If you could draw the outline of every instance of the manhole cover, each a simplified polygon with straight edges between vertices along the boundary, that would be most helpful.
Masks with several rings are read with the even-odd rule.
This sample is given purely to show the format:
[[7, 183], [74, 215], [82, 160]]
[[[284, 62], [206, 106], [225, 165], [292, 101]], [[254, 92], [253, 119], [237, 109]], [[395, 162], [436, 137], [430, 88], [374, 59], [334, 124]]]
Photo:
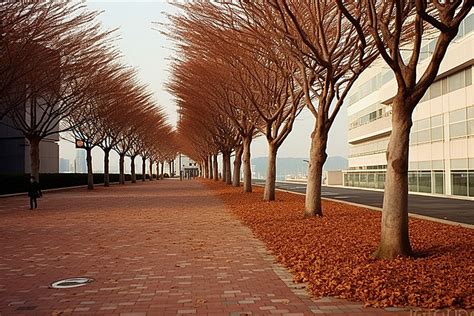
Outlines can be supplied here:
[[62, 289], [67, 288], [71, 288], [83, 286], [94, 281], [92, 278], [82, 277], [79, 277], [75, 278], [70, 278], [53, 282], [50, 286], [51, 288]]

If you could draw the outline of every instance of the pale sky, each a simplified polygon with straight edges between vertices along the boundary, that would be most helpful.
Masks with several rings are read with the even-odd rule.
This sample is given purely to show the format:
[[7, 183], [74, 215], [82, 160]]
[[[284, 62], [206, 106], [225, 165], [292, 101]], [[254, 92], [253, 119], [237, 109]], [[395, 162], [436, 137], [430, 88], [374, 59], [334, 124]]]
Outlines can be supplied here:
[[[165, 108], [170, 120], [174, 126], [177, 118], [176, 106], [172, 96], [165, 89], [165, 84], [169, 76], [169, 57], [173, 55], [172, 44], [156, 29], [161, 27], [152, 22], [167, 22], [166, 13], [173, 13], [178, 11], [171, 3], [163, 1], [123, 1], [90, 0], [85, 3], [92, 10], [103, 11], [99, 18], [105, 29], [120, 28], [117, 32], [121, 38], [116, 44], [122, 52], [126, 63], [138, 69], [140, 80], [149, 85], [149, 89], [153, 92], [156, 102]], [[279, 150], [278, 157], [309, 157], [310, 136], [314, 123], [313, 116], [306, 110], [297, 118], [292, 132]], [[330, 134], [328, 149], [328, 156], [340, 156], [347, 157], [348, 152], [347, 137], [347, 118], [345, 107], [339, 115]], [[254, 141], [252, 148], [252, 157], [267, 156], [267, 147], [265, 138], [261, 137]], [[74, 147], [64, 141], [60, 141], [60, 157], [74, 160], [75, 152]], [[93, 151], [95, 171], [101, 169], [103, 156], [100, 149]], [[113, 155], [111, 165], [116, 164], [117, 157]]]

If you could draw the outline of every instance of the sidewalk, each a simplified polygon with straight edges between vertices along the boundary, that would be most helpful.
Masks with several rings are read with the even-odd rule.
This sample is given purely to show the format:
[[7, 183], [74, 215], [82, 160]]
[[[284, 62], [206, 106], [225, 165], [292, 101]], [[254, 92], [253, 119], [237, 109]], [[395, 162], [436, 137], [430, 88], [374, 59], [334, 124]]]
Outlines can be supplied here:
[[[300, 285], [292, 285], [290, 275], [275, 263], [273, 258], [265, 250], [262, 243], [254, 238], [251, 232], [226, 210], [221, 202], [196, 181], [165, 180], [108, 188], [98, 187], [92, 192], [80, 189], [50, 193], [40, 199], [38, 210], [30, 211], [26, 197], [13, 197], [0, 200], [0, 315], [65, 315], [69, 314], [98, 315], [126, 315], [130, 316], [191, 314], [208, 315], [299, 315], [351, 313], [379, 315], [385, 310], [362, 308], [360, 304], [327, 298], [312, 302]], [[52, 289], [48, 286], [56, 280], [83, 276], [93, 278], [94, 282], [84, 286], [70, 289]]]

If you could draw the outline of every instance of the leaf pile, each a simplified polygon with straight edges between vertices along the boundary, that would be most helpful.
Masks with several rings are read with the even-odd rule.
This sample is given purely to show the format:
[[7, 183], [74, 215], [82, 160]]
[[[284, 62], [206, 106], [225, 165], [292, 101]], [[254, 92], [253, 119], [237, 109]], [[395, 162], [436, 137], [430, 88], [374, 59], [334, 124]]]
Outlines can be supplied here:
[[323, 201], [324, 218], [303, 218], [304, 197], [278, 191], [276, 202], [262, 202], [262, 188], [254, 188], [254, 193], [243, 194], [240, 188], [229, 187], [219, 183], [205, 182], [245, 224], [250, 227], [256, 236], [265, 242], [268, 249], [293, 273], [295, 282], [307, 282], [309, 291], [316, 297], [331, 296], [364, 302], [368, 306], [380, 307], [395, 306], [408, 306], [428, 308], [461, 308], [470, 309], [474, 307], [474, 230], [466, 228], [410, 218], [410, 237], [413, 250], [416, 254], [416, 258], [398, 258], [394, 260], [376, 260], [369, 257], [376, 248], [380, 239], [381, 212], [329, 201]]

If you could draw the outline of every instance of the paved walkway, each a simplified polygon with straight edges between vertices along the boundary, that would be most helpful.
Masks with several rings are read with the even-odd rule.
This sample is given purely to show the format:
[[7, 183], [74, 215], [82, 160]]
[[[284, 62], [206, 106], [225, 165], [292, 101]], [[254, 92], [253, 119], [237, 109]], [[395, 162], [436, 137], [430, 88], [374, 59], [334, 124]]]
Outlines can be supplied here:
[[[416, 214], [465, 224], [474, 225], [474, 200], [459, 199], [454, 197], [448, 198], [415, 194], [409, 194], [408, 198], [409, 212]], [[323, 197], [342, 201], [356, 203], [381, 208], [383, 205], [383, 191], [368, 190], [355, 188], [343, 187], [323, 186], [322, 193]], [[306, 193], [306, 183], [286, 182], [281, 181], [276, 184], [277, 188], [293, 192], [302, 193]], [[257, 184], [264, 184], [264, 180], [252, 180]]]
[[[327, 298], [312, 302], [300, 285], [292, 285], [289, 274], [275, 263], [273, 257], [267, 254], [261, 242], [229, 212], [217, 198], [196, 181], [167, 180], [106, 188], [98, 187], [92, 193], [82, 189], [49, 193], [39, 200], [39, 209], [30, 212], [25, 196], [0, 199], [0, 315], [65, 315], [69, 314], [98, 315], [125, 315], [129, 316], [193, 314], [208, 315], [298, 315], [351, 313], [379, 315], [383, 310], [362, 308], [360, 304]], [[53, 289], [48, 287], [52, 282], [60, 279], [81, 276], [92, 277], [95, 281], [85, 286], [69, 289]]]

